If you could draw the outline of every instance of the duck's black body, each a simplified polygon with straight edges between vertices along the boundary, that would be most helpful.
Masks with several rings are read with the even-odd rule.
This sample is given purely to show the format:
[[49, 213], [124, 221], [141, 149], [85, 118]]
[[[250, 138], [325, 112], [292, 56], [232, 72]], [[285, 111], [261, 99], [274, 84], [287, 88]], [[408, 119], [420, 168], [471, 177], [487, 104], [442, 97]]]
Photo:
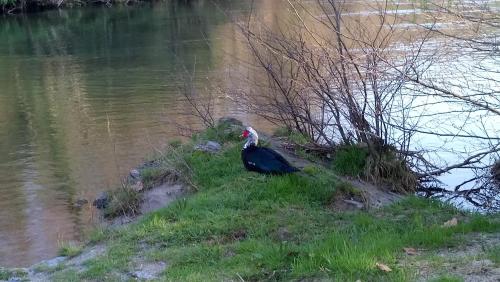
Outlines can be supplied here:
[[252, 144], [242, 150], [242, 160], [244, 165], [247, 170], [251, 171], [255, 171], [260, 173], [271, 174], [279, 174], [292, 173], [300, 170], [290, 165], [288, 161], [283, 157], [275, 151], [271, 149], [263, 147], [258, 147]]

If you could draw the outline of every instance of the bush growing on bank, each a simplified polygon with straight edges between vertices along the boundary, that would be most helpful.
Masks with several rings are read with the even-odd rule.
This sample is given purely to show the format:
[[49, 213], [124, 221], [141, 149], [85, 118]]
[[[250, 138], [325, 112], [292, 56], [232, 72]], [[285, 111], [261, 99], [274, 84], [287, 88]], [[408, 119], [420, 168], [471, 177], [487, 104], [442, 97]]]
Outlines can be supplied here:
[[332, 165], [335, 171], [342, 175], [355, 176], [362, 176], [365, 169], [367, 158], [369, 154], [368, 149], [358, 146], [348, 145], [350, 146], [342, 146], [337, 149], [333, 157]]
[[103, 216], [107, 218], [111, 218], [122, 215], [136, 215], [140, 213], [140, 205], [142, 201], [142, 195], [141, 193], [127, 187], [123, 187], [115, 190], [110, 191], [109, 202], [104, 210]]

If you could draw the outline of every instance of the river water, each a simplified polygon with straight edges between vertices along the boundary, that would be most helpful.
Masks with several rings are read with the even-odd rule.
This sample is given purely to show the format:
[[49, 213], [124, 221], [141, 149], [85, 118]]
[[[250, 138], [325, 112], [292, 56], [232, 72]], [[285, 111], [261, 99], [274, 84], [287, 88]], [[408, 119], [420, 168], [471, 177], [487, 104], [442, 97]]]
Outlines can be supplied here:
[[[209, 47], [206, 41], [217, 42], [217, 50], [231, 44], [232, 27], [220, 9], [209, 1], [169, 1], [163, 3], [130, 7], [97, 8], [51, 11], [23, 16], [0, 18], [0, 266], [24, 266], [55, 256], [60, 242], [79, 240], [93, 220], [95, 212], [85, 206], [82, 210], [73, 207], [74, 200], [82, 198], [91, 199], [100, 191], [117, 187], [122, 177], [147, 156], [179, 134], [177, 125], [196, 127], [200, 122], [187, 114], [190, 108], [179, 91], [183, 84], [178, 78], [177, 73], [184, 71], [195, 75], [197, 85], [203, 85], [214, 70], [223, 68], [220, 52]], [[225, 10], [236, 13], [245, 8], [245, 1], [227, 1], [219, 3]], [[232, 107], [222, 103], [217, 105], [217, 115], [229, 114]]]
[[[228, 87], [239, 88], [238, 83], [231, 79], [224, 80], [224, 74], [245, 70], [239, 64], [245, 53], [244, 47], [230, 18], [247, 13], [249, 1], [176, 1], [127, 7], [72, 9], [0, 18], [0, 266], [26, 266], [56, 255], [61, 242], [80, 240], [95, 222], [96, 212], [89, 205], [76, 209], [74, 203], [78, 198], [93, 199], [100, 191], [116, 188], [129, 170], [174, 138], [179, 137], [179, 126], [196, 128], [200, 126], [199, 120], [187, 114], [191, 109], [181, 92], [184, 83], [180, 76], [192, 76], [201, 96], [212, 90], [204, 87], [219, 79]], [[253, 117], [240, 113], [236, 104], [228, 99], [219, 99], [215, 108], [216, 116], [233, 115], [263, 130], [262, 122]], [[286, 12], [279, 1], [255, 1], [255, 8], [270, 21]]]

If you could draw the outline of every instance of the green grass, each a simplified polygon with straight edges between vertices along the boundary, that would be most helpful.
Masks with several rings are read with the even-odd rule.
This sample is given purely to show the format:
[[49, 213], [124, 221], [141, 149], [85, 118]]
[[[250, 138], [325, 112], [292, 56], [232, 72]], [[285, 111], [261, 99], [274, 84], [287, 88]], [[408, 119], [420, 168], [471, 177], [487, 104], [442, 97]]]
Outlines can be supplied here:
[[[402, 247], [432, 249], [455, 246], [461, 243], [465, 234], [473, 232], [500, 232], [499, 218], [472, 214], [465, 214], [448, 205], [435, 201], [413, 197], [383, 209], [367, 212], [337, 212], [329, 208], [329, 202], [338, 190], [356, 192], [354, 188], [342, 184], [331, 170], [311, 166], [303, 173], [281, 176], [267, 176], [245, 171], [240, 159], [241, 144], [226, 141], [223, 151], [217, 154], [208, 154], [190, 149], [189, 145], [183, 145], [176, 149], [192, 170], [191, 180], [198, 188], [197, 192], [145, 217], [138, 223], [116, 230], [106, 231], [99, 230], [93, 237], [93, 242], [100, 241], [108, 245], [108, 254], [87, 262], [85, 271], [78, 273], [59, 271], [55, 277], [92, 280], [106, 278], [110, 280], [117, 279], [116, 272], [128, 273], [134, 257], [139, 256], [147, 260], [168, 262], [168, 270], [162, 274], [161, 279], [169, 281], [219, 281], [228, 280], [263, 281], [325, 279], [343, 281], [412, 281], [416, 270], [398, 266], [398, 259], [403, 256]], [[441, 224], [453, 217], [459, 217], [459, 225], [444, 229]], [[378, 262], [383, 263], [394, 269], [388, 273], [382, 272], [374, 265]]]
[[333, 169], [338, 173], [344, 175], [354, 176], [358, 176], [362, 174], [365, 168], [365, 165], [368, 154], [368, 149], [357, 146], [345, 146], [341, 147], [335, 152], [333, 160]]
[[154, 167], [150, 167], [152, 168], [145, 168], [140, 171], [141, 178], [145, 189], [153, 187], [164, 174], [164, 171], [160, 168]]
[[22, 278], [26, 276], [27, 274], [26, 272], [20, 269], [7, 269], [0, 267], [0, 280], [7, 280], [10, 278], [15, 277]]
[[135, 215], [139, 213], [140, 208], [140, 204], [142, 200], [142, 194], [128, 187], [122, 187], [109, 192], [110, 196], [110, 200], [108, 204], [104, 210], [104, 217], [111, 218], [122, 215]]
[[81, 245], [78, 245], [74, 243], [65, 242], [60, 244], [58, 252], [58, 255], [61, 256], [73, 257], [79, 255], [82, 251], [83, 249]]
[[488, 250], [487, 251], [488, 258], [496, 264], [499, 265], [500, 263], [500, 245], [498, 246], [496, 246]]
[[433, 282], [460, 282], [464, 281], [461, 277], [446, 275], [444, 275], [430, 281]]

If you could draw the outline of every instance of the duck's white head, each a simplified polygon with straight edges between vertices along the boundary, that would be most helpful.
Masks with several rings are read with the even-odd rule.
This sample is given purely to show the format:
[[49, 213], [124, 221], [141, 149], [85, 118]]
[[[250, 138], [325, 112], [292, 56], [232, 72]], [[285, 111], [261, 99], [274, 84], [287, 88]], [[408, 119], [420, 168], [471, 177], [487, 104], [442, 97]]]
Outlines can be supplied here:
[[244, 138], [247, 140], [243, 147], [245, 149], [251, 145], [253, 144], [253, 145], [257, 146], [258, 142], [258, 135], [256, 131], [251, 127], [245, 127], [247, 128], [243, 131], [242, 136]]

